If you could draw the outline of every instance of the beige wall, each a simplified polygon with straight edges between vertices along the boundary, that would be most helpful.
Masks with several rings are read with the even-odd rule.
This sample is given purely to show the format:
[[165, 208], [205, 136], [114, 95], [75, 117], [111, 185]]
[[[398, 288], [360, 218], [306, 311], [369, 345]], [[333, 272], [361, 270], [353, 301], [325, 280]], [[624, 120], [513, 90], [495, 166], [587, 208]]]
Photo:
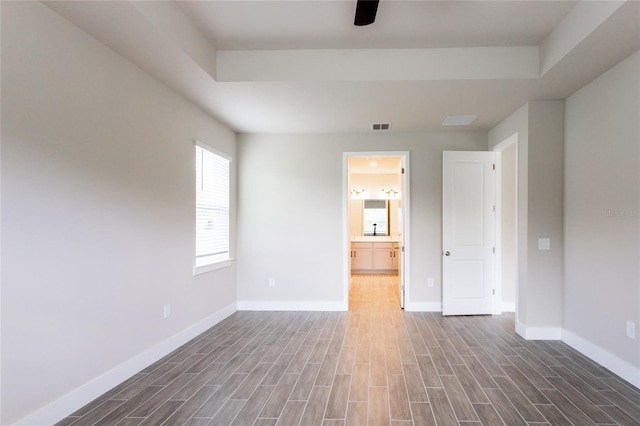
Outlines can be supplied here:
[[517, 201], [516, 194], [516, 145], [512, 144], [501, 152], [501, 246], [501, 291], [502, 299], [501, 301], [503, 306], [515, 306], [516, 276], [517, 263], [516, 212], [516, 205]]
[[[640, 325], [640, 158], [640, 53], [637, 52], [568, 98], [563, 109], [563, 101], [535, 101], [525, 105], [489, 132], [489, 147], [495, 146], [517, 132], [518, 138], [518, 232], [517, 330], [528, 337], [559, 338], [635, 385], [640, 386], [640, 343], [625, 336], [627, 320]], [[551, 251], [537, 250], [537, 239], [543, 236], [551, 238]]]
[[516, 322], [522, 323], [527, 318], [527, 287], [528, 279], [527, 270], [528, 260], [527, 256], [528, 250], [528, 226], [527, 222], [528, 214], [528, 157], [527, 153], [529, 136], [528, 132], [529, 124], [529, 104], [525, 104], [497, 126], [490, 131], [488, 136], [490, 149], [517, 133], [517, 166], [518, 173], [516, 186], [518, 195], [517, 204], [517, 273], [518, 281], [516, 287]]
[[[570, 333], [575, 344], [602, 356], [613, 355], [619, 368], [618, 375], [629, 370], [635, 379], [626, 378], [640, 386], [640, 308], [640, 141], [640, 52], [636, 53], [567, 99], [566, 110], [565, 232], [566, 244], [565, 256], [564, 327]], [[636, 340], [625, 336], [627, 319], [636, 323]]]
[[[343, 186], [343, 153], [359, 151], [410, 151], [409, 173], [410, 185], [410, 243], [408, 309], [440, 309], [441, 300], [442, 150], [486, 150], [487, 136], [485, 132], [388, 133], [384, 134], [334, 135], [240, 135], [238, 147], [239, 191], [238, 195], [239, 221], [242, 225], [238, 230], [238, 299], [240, 308], [303, 309], [345, 309], [344, 274], [345, 259], [348, 254], [343, 226], [346, 222], [346, 195]], [[268, 287], [268, 277], [276, 277], [276, 287]], [[435, 279], [435, 287], [426, 287], [429, 276]]]
[[[38, 2], [2, 3], [2, 388], [2, 425], [8, 425], [86, 384], [82, 392], [64, 400], [58, 414], [67, 416], [75, 404], [81, 404], [106, 391], [109, 379], [117, 383], [150, 363], [153, 357], [181, 339], [174, 337], [236, 302], [235, 271], [233, 267], [194, 277], [194, 138], [200, 139], [235, 158], [235, 135], [195, 107]], [[171, 318], [163, 319], [163, 304], [171, 303]], [[137, 358], [142, 365], [127, 374], [135, 365], [125, 363]], [[51, 420], [33, 422], [29, 424], [52, 424]]]
[[[518, 137], [518, 274], [517, 297], [517, 331], [530, 338], [560, 338], [562, 322], [563, 233], [563, 167], [564, 101], [534, 101], [525, 105], [489, 132], [489, 147], [491, 148], [517, 133]], [[551, 238], [551, 250], [546, 251], [538, 250], [538, 238]]]
[[[529, 161], [528, 176], [528, 253], [529, 301], [531, 307], [536, 307], [535, 311], [529, 311], [526, 324], [529, 326], [554, 328], [562, 326], [563, 235], [563, 205], [564, 101], [537, 101], [530, 103], [528, 157]], [[546, 251], [538, 249], [538, 238], [551, 238], [551, 250]]]

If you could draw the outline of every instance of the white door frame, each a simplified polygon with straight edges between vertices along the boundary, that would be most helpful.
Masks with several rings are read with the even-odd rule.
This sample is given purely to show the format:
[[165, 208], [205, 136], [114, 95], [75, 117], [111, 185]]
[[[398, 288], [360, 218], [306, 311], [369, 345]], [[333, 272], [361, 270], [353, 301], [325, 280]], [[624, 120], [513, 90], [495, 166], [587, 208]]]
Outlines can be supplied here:
[[494, 286], [496, 295], [495, 299], [494, 314], [502, 314], [502, 308], [502, 225], [502, 193], [501, 189], [502, 173], [502, 169], [501, 152], [514, 145], [515, 151], [515, 174], [516, 178], [515, 187], [516, 197], [515, 210], [515, 226], [516, 230], [515, 235], [516, 241], [515, 264], [515, 300], [516, 322], [518, 317], [518, 296], [519, 290], [518, 281], [518, 266], [519, 262], [518, 253], [518, 231], [519, 227], [518, 220], [518, 201], [519, 196], [518, 191], [518, 133], [515, 133], [493, 147], [492, 149], [496, 154], [496, 190], [495, 243], [496, 247], [495, 266], [495, 284]]
[[403, 241], [404, 249], [404, 267], [405, 272], [404, 279], [404, 303], [405, 309], [410, 303], [411, 298], [410, 287], [410, 188], [410, 151], [355, 151], [353, 152], [343, 152], [343, 173], [342, 184], [343, 192], [342, 196], [343, 204], [342, 210], [343, 216], [343, 286], [343, 302], [346, 310], [348, 311], [350, 279], [350, 256], [349, 215], [349, 208], [348, 204], [349, 196], [349, 178], [348, 161], [350, 157], [402, 157], [405, 169], [405, 172], [403, 176], [405, 192], [402, 196], [404, 203], [403, 217], [404, 229]]

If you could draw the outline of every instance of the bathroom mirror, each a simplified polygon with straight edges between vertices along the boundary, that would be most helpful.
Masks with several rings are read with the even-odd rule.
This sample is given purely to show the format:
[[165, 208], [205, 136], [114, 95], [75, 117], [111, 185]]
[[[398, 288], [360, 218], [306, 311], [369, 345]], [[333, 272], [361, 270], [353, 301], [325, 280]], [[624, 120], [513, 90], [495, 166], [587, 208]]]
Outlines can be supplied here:
[[364, 200], [363, 211], [363, 236], [389, 236], [389, 205], [388, 200]]

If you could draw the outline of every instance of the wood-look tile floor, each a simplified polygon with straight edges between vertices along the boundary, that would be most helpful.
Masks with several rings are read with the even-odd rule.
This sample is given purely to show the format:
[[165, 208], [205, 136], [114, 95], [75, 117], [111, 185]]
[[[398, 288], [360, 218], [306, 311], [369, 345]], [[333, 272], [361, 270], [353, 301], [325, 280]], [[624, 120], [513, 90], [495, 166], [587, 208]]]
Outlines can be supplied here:
[[600, 424], [640, 425], [640, 391], [561, 342], [551, 341], [525, 341], [515, 334], [513, 315], [444, 318], [438, 313], [411, 313], [400, 310], [396, 276], [353, 276], [349, 312], [238, 312], [58, 423], [62, 425], [257, 425], [324, 425], [572, 425], [578, 426]]

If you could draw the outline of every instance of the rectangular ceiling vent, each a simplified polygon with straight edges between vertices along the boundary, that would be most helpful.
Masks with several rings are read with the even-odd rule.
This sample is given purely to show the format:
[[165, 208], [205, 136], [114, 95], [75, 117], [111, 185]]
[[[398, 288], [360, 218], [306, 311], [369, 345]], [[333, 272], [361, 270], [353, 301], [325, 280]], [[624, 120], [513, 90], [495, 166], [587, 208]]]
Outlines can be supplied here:
[[372, 130], [376, 131], [383, 130], [389, 130], [390, 128], [390, 123], [376, 123], [372, 124]]
[[471, 124], [479, 115], [450, 115], [445, 118], [442, 124], [444, 126], [467, 126]]

